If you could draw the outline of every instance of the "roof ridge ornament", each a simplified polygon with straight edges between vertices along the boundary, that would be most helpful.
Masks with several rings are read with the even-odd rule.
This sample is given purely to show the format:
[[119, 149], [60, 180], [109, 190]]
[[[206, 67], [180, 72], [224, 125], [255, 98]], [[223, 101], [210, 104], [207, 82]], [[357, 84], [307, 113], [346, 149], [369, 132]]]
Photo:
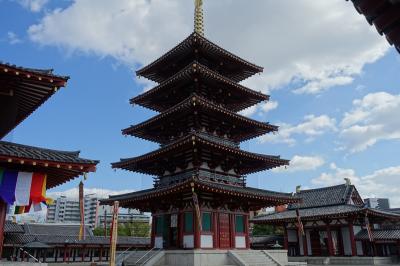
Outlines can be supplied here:
[[203, 0], [195, 0], [195, 5], [194, 24], [194, 31], [201, 36], [204, 36], [203, 10], [202, 4], [203, 6]]

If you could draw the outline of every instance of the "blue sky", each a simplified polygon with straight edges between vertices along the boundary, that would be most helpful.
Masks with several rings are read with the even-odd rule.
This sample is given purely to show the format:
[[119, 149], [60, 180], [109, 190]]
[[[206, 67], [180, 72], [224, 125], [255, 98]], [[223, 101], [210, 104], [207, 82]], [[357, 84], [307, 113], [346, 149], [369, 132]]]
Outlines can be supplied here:
[[[248, 4], [243, 0], [232, 1], [225, 0], [217, 2], [205, 1], [206, 37], [243, 57], [264, 67], [264, 74], [245, 80], [244, 85], [271, 94], [271, 101], [245, 111], [245, 115], [281, 126], [281, 133], [243, 143], [241, 148], [255, 152], [276, 155], [293, 160], [290, 168], [257, 173], [248, 177], [248, 185], [278, 191], [294, 191], [296, 184], [308, 188], [343, 183], [344, 176], [350, 178], [364, 196], [390, 197], [393, 206], [400, 206], [400, 163], [399, 159], [400, 141], [400, 125], [396, 118], [400, 111], [400, 56], [355, 10], [348, 1], [332, 0], [316, 4], [306, 0], [293, 2], [257, 1]], [[152, 186], [152, 177], [113, 169], [109, 165], [123, 157], [133, 157], [157, 148], [156, 144], [131, 137], [123, 137], [120, 130], [156, 114], [138, 106], [132, 107], [127, 101], [153, 84], [134, 77], [134, 70], [159, 56], [187, 36], [192, 30], [192, 7], [190, 1], [175, 0], [167, 1], [122, 1], [112, 4], [107, 1], [96, 1], [96, 7], [91, 1], [0, 0], [0, 60], [21, 66], [43, 68], [54, 68], [57, 74], [71, 76], [68, 84], [4, 139], [9, 141], [63, 150], [82, 150], [81, 157], [101, 160], [97, 172], [91, 174], [85, 184], [86, 188], [113, 191], [139, 190]], [[76, 180], [53, 190], [63, 191], [75, 188], [80, 181]]]

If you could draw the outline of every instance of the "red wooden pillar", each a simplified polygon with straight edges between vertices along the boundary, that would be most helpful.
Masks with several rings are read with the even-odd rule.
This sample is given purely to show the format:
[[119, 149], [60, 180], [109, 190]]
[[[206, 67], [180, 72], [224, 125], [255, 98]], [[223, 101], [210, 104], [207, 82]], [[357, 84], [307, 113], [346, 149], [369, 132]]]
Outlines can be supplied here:
[[86, 253], [86, 249], [85, 244], [82, 249], [82, 253], [81, 260], [83, 263], [85, 260]]
[[5, 222], [7, 210], [7, 203], [0, 199], [0, 261], [2, 257], [3, 244], [4, 238], [4, 232]]
[[218, 214], [217, 212], [213, 212], [212, 214], [213, 219], [212, 222], [213, 240], [213, 248], [219, 248], [219, 242], [218, 223]]
[[288, 233], [287, 229], [286, 224], [283, 225], [284, 231], [284, 249], [287, 250], [288, 250], [288, 245], [289, 247], [288, 242]]
[[63, 263], [64, 262], [65, 263], [66, 262], [67, 254], [67, 245], [64, 246]]
[[357, 255], [356, 250], [356, 246], [354, 232], [353, 224], [353, 220], [349, 220], [348, 227], [349, 225], [349, 232], [351, 248], [352, 256], [356, 256]]
[[152, 219], [151, 232], [151, 248], [154, 248], [155, 246], [155, 236], [156, 220], [154, 215], [152, 215]]
[[334, 256], [333, 243], [331, 229], [329, 223], [327, 223], [326, 227], [328, 242], [328, 252], [329, 256]]
[[194, 226], [194, 248], [197, 249], [201, 248], [200, 238], [200, 234], [201, 234], [199, 226], [199, 222], [201, 222], [202, 221], [198, 221], [197, 216], [194, 210], [193, 214]]
[[184, 212], [179, 212], [178, 217], [178, 239], [179, 243], [178, 247], [183, 248], [184, 248], [183, 237], [184, 239]]
[[99, 260], [101, 263], [102, 259], [103, 251], [103, 247], [101, 244], [99, 252]]
[[230, 237], [231, 241], [231, 248], [236, 248], [235, 241], [236, 240], [235, 233], [235, 213], [233, 213], [229, 215], [230, 219], [230, 231], [231, 239]]
[[249, 249], [250, 247], [249, 231], [249, 215], [244, 215], [245, 223], [245, 237], [246, 245], [246, 249]]

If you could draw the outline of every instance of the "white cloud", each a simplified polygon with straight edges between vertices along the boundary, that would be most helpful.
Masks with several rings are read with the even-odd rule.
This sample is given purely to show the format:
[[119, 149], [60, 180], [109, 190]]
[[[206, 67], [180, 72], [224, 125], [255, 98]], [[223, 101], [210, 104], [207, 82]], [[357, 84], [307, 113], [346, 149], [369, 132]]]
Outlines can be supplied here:
[[241, 111], [240, 114], [241, 114], [248, 117], [256, 113], [256, 112], [261, 115], [263, 115], [277, 108], [279, 104], [277, 101], [267, 101], [262, 103], [261, 103], [258, 105], [254, 105]]
[[346, 112], [340, 124], [341, 127], [340, 138], [342, 142], [342, 148], [354, 152], [362, 151], [373, 145], [379, 141], [385, 140], [400, 139], [400, 121], [397, 116], [400, 112], [400, 95], [395, 95], [385, 92], [369, 93], [365, 97], [353, 101], [353, 108], [350, 112]]
[[312, 141], [315, 137], [323, 134], [330, 131], [336, 131], [336, 123], [335, 119], [331, 118], [326, 115], [317, 116], [311, 115], [306, 115], [302, 123], [296, 125], [284, 124], [280, 124], [279, 131], [275, 134], [270, 134], [262, 136], [258, 139], [262, 142], [279, 143], [285, 143], [291, 145], [295, 144], [296, 142], [295, 136], [301, 135], [307, 137], [307, 141]]
[[47, 4], [48, 0], [17, 0], [17, 2], [25, 8], [33, 12], [40, 12], [44, 7]]
[[290, 164], [286, 167], [284, 166], [271, 170], [274, 172], [297, 172], [301, 171], [314, 170], [318, 168], [324, 164], [324, 159], [318, 156], [303, 156], [296, 155], [290, 160]]
[[400, 207], [400, 166], [389, 167], [377, 170], [370, 174], [363, 176], [358, 176], [353, 169], [345, 169], [337, 167], [335, 164], [331, 164], [331, 173], [323, 173], [318, 177], [310, 181], [315, 185], [326, 186], [340, 184], [344, 183], [343, 178], [350, 178], [351, 182], [355, 184], [362, 197], [366, 198], [369, 197], [381, 197], [390, 199], [392, 207]]
[[18, 36], [17, 34], [11, 31], [7, 32], [7, 37], [9, 44], [17, 44], [22, 42], [22, 41]]
[[[350, 83], [356, 75], [361, 73], [364, 65], [375, 61], [383, 55], [389, 46], [384, 38], [378, 35], [375, 30], [366, 23], [364, 17], [358, 14], [351, 3], [343, 0], [320, 1], [310, 0], [292, 1], [256, 0], [252, 1], [242, 0], [222, 0], [218, 1], [205, 1], [205, 22], [206, 36], [227, 49], [265, 67], [266, 72], [244, 82], [249, 86], [264, 92], [287, 85], [293, 81], [300, 86], [293, 88], [296, 93], [318, 94], [335, 86]], [[39, 23], [30, 27], [28, 31], [31, 39], [39, 44], [60, 46], [71, 52], [78, 51], [103, 57], [110, 56], [130, 65], [146, 64], [171, 48], [192, 31], [193, 1], [164, 0], [122, 0], [118, 1], [98, 0], [95, 5], [89, 0], [74, 0], [66, 9], [57, 9], [45, 15]]]
[[[126, 193], [133, 192], [133, 190], [123, 190], [117, 191], [105, 189], [95, 188], [84, 188], [84, 194], [87, 195], [92, 194], [96, 194], [98, 198], [108, 198], [109, 195], [123, 194]], [[79, 189], [77, 188], [73, 188], [68, 190], [62, 191], [51, 191], [47, 193], [47, 196], [54, 198], [60, 197], [61, 196], [65, 196], [69, 198], [79, 199]]]

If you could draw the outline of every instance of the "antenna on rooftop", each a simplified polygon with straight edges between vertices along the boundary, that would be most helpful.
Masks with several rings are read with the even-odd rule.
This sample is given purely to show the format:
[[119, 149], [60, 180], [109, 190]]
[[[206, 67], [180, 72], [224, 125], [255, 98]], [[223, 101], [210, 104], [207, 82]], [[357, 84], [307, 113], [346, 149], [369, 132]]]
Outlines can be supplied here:
[[202, 4], [203, 6], [203, 0], [195, 0], [195, 5], [194, 24], [194, 31], [198, 34], [202, 36], [204, 36], [203, 10]]

